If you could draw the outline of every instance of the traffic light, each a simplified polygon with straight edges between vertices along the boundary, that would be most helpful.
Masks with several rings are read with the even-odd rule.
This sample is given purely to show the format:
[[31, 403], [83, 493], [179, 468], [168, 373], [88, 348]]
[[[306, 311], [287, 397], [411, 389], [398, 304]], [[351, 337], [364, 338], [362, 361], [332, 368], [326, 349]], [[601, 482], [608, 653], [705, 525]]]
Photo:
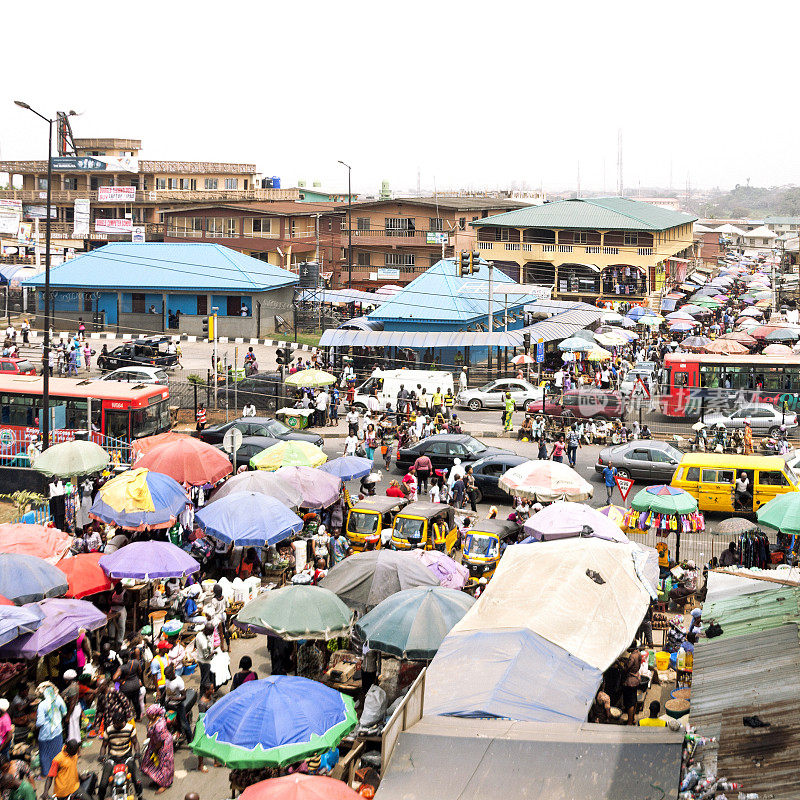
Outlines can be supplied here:
[[203, 334], [208, 341], [213, 341], [215, 337], [215, 326], [216, 314], [202, 318], [202, 328]]
[[470, 273], [470, 255], [468, 251], [461, 251], [459, 256], [458, 269], [458, 274], [460, 278]]
[[480, 252], [477, 250], [473, 250], [470, 254], [470, 273], [473, 274], [478, 273], [480, 268]]
[[528, 353], [530, 352], [531, 342], [531, 336], [530, 332], [523, 332], [523, 343], [525, 352]]
[[291, 364], [292, 358], [292, 350], [288, 347], [283, 348], [278, 348], [276, 356], [277, 364], [280, 366], [287, 366]]

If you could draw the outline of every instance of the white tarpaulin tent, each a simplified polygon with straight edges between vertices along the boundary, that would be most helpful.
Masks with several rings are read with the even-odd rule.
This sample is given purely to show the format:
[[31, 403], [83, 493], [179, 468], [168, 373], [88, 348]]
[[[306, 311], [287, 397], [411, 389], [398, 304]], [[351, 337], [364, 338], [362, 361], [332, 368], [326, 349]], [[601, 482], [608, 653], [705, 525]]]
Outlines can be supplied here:
[[637, 575], [634, 563], [635, 544], [610, 542], [593, 538], [577, 538], [508, 547], [487, 590], [446, 638], [428, 670], [425, 706], [428, 713], [491, 715], [534, 721], [553, 721], [560, 718], [584, 719], [600, 682], [602, 674], [633, 640], [651, 599], [648, 590]]

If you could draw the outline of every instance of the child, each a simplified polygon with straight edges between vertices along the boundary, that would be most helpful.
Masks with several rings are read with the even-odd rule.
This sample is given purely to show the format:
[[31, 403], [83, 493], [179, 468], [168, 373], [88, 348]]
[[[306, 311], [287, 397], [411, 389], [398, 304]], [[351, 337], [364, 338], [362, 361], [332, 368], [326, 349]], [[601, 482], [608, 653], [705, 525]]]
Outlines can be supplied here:
[[390, 441], [385, 437], [381, 441], [381, 453], [383, 457], [386, 470], [390, 468], [392, 457], [392, 446]]

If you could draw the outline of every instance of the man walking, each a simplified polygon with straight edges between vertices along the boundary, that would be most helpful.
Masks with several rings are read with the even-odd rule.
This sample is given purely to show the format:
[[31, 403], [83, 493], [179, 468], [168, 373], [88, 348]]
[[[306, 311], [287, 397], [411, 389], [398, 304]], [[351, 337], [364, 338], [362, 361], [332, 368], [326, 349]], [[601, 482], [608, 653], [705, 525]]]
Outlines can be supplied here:
[[580, 438], [575, 425], [574, 427], [569, 428], [567, 436], [567, 450], [568, 462], [571, 467], [575, 469], [577, 457], [577, 450], [581, 447]]
[[615, 478], [617, 474], [617, 469], [610, 465], [606, 465], [602, 472], [606, 489], [607, 499], [607, 504], [611, 504], [615, 482]]

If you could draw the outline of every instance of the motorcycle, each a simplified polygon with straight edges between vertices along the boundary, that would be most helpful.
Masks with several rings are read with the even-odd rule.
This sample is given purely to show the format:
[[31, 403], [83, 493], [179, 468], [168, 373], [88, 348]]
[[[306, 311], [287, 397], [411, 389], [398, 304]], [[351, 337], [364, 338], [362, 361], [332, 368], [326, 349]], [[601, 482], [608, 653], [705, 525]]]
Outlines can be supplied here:
[[110, 800], [134, 800], [135, 796], [135, 788], [128, 762], [132, 759], [127, 759], [126, 761], [115, 764], [109, 779], [111, 792], [110, 793]]

